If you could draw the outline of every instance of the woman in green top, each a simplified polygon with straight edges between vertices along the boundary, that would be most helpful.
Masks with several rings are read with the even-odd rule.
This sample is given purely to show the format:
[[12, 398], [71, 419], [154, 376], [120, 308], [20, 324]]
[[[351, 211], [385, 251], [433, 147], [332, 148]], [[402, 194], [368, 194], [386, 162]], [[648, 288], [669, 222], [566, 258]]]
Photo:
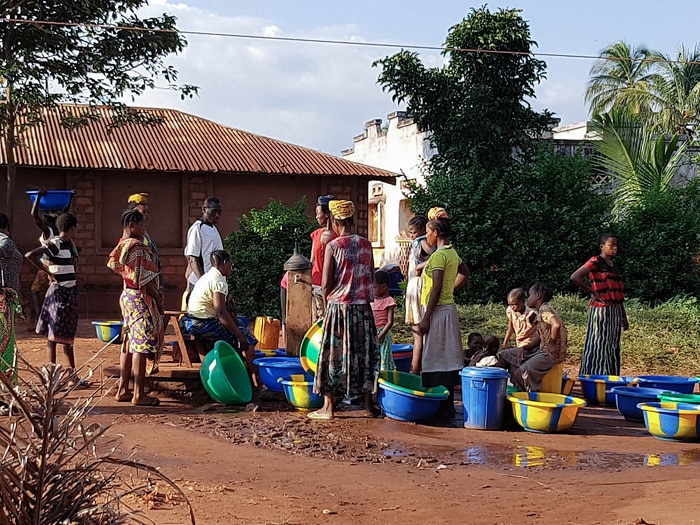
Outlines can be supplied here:
[[428, 242], [436, 248], [423, 271], [422, 303], [425, 307], [425, 313], [419, 325], [420, 330], [424, 337], [422, 361], [422, 382], [424, 387], [445, 386], [449, 390], [450, 396], [443, 404], [438, 414], [444, 417], [451, 417], [455, 415], [454, 400], [454, 388], [460, 381], [459, 371], [464, 367], [464, 356], [457, 310], [454, 301], [454, 291], [464, 286], [469, 276], [469, 270], [449, 242], [451, 227], [449, 219], [444, 217], [427, 222], [426, 233]]

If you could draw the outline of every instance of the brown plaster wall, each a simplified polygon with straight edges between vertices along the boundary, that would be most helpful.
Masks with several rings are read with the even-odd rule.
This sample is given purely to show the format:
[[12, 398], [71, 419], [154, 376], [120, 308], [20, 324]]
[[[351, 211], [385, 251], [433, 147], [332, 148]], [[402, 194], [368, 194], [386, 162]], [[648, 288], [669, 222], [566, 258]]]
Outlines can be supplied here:
[[[106, 258], [121, 234], [120, 218], [129, 195], [136, 192], [149, 192], [150, 221], [147, 228], [158, 244], [166, 291], [166, 309], [178, 309], [185, 284], [183, 249], [188, 226], [202, 216], [201, 204], [208, 195], [217, 196], [222, 202], [224, 210], [218, 228], [224, 238], [237, 228], [238, 218], [252, 208], [264, 207], [272, 197], [289, 205], [306, 195], [308, 215], [313, 218], [315, 201], [318, 195], [331, 194], [338, 198], [349, 198], [356, 203], [358, 234], [367, 235], [367, 180], [363, 178], [339, 177], [165, 173], [75, 170], [28, 169], [21, 168], [18, 175], [13, 210], [12, 237], [23, 252], [38, 246], [39, 231], [30, 215], [30, 201], [24, 191], [43, 187], [51, 189], [76, 189], [72, 211], [78, 218], [77, 246], [81, 249], [78, 270], [81, 289], [80, 306], [83, 315], [95, 318], [105, 315], [118, 316], [118, 299], [122, 281], [106, 267]], [[22, 286], [26, 296], [35, 274], [26, 263], [22, 273]], [[0, 191], [0, 197], [4, 203], [4, 195]]]

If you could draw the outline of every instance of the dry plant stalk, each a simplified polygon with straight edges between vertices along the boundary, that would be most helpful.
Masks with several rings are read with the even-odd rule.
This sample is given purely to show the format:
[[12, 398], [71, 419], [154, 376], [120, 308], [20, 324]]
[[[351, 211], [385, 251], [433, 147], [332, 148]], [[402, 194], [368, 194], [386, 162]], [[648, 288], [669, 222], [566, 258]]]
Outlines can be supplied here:
[[[85, 419], [96, 402], [95, 393], [73, 403], [67, 397], [73, 389], [69, 384], [75, 377], [71, 372], [59, 365], [48, 365], [42, 368], [34, 367], [18, 352], [19, 374], [17, 385], [13, 384], [11, 376], [0, 374], [0, 401], [9, 406], [9, 415], [0, 419], [0, 525], [78, 524], [82, 525], [136, 523], [145, 523], [121, 503], [121, 499], [128, 494], [151, 489], [150, 476], [161, 479], [175, 491], [188, 506], [191, 524], [195, 524], [194, 513], [186, 495], [176, 484], [153, 467], [132, 460], [115, 457], [116, 442], [104, 435], [109, 427], [94, 423], [86, 426]], [[147, 475], [143, 486], [131, 487], [125, 481], [124, 470], [128, 468]]]

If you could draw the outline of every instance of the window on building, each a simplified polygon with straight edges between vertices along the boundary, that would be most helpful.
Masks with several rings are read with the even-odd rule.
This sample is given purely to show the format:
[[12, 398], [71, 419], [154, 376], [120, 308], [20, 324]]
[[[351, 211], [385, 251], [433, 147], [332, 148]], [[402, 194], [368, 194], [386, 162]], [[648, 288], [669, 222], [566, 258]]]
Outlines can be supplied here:
[[368, 237], [374, 247], [384, 247], [384, 202], [370, 202], [368, 212], [369, 212]]
[[399, 230], [398, 240], [402, 240], [409, 239], [408, 230], [408, 223], [414, 215], [410, 208], [410, 199], [402, 199], [399, 203], [399, 218], [398, 216], [399, 225], [398, 232]]

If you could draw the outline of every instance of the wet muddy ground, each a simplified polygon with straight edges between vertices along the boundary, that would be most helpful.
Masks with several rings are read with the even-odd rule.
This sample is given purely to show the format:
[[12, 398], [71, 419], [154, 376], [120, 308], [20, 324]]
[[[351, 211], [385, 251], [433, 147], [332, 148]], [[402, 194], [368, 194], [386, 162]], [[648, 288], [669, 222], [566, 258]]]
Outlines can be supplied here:
[[[157, 467], [184, 489], [194, 508], [198, 523], [340, 524], [377, 523], [459, 523], [494, 524], [517, 523], [700, 523], [700, 505], [695, 488], [700, 472], [700, 445], [659, 441], [648, 435], [642, 424], [626, 422], [613, 408], [584, 407], [571, 434], [535, 434], [522, 431], [510, 421], [502, 431], [482, 431], [462, 428], [461, 411], [452, 421], [434, 420], [419, 424], [361, 417], [362, 407], [343, 405], [335, 421], [313, 421], [289, 407], [281, 394], [265, 393], [260, 413], [212, 404], [201, 392], [185, 393], [159, 387], [160, 407], [137, 407], [115, 402], [107, 392], [115, 380], [102, 376], [101, 396], [90, 419], [111, 426], [110, 432], [121, 441], [118, 453]], [[129, 501], [148, 523], [188, 523], [185, 508], [163, 487], [160, 500]], [[91, 325], [81, 325], [76, 348], [79, 363], [99, 350]], [[35, 362], [43, 362], [43, 339], [19, 334], [21, 350]], [[116, 349], [107, 350], [104, 366], [116, 362]]]

